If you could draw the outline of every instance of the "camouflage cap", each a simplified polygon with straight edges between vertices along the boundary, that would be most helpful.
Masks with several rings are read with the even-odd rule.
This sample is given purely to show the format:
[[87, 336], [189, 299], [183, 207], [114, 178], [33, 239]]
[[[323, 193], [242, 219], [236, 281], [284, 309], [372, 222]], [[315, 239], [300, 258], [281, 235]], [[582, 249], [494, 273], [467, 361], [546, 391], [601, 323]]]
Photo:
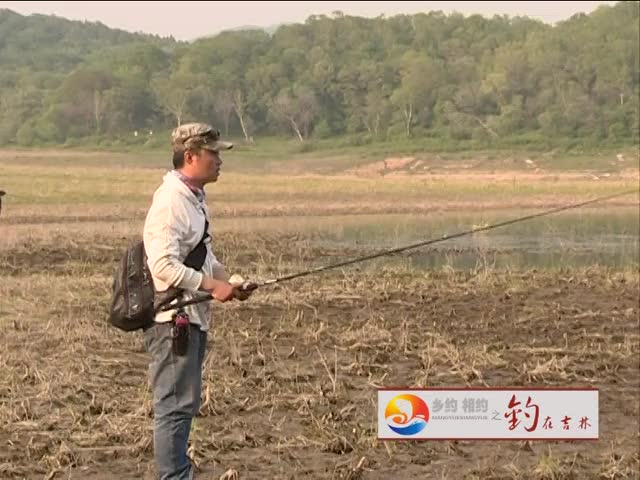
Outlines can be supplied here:
[[176, 151], [188, 148], [199, 148], [217, 152], [221, 150], [228, 150], [232, 148], [233, 144], [229, 142], [220, 141], [220, 131], [207, 124], [201, 123], [188, 123], [180, 126], [173, 130], [172, 135], [172, 142], [173, 150]]

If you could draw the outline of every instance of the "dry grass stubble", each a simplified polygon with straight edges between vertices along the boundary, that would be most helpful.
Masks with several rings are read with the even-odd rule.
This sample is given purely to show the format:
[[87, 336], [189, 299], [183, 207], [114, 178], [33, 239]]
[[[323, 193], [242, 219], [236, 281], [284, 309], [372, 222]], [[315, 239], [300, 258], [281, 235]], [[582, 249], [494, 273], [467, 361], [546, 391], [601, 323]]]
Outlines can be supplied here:
[[[639, 373], [638, 272], [612, 272], [597, 268], [578, 271], [506, 273], [490, 272], [416, 274], [408, 270], [351, 270], [313, 277], [261, 292], [244, 304], [217, 305], [204, 375], [202, 408], [194, 426], [190, 453], [205, 477], [217, 478], [231, 468], [242, 478], [410, 478], [430, 475], [436, 478], [634, 478], [640, 464], [637, 452]], [[146, 377], [148, 359], [138, 334], [122, 334], [107, 326], [105, 318], [112, 272], [121, 244], [109, 251], [58, 238], [54, 246], [41, 239], [23, 247], [31, 254], [22, 256], [17, 248], [0, 250], [0, 269], [5, 281], [0, 284], [0, 320], [3, 331], [0, 365], [5, 373], [0, 379], [0, 476], [7, 478], [150, 478], [152, 405]], [[572, 386], [596, 385], [601, 391], [600, 442], [549, 443], [490, 442], [378, 442], [376, 438], [376, 387], [390, 385], [437, 386], [483, 385]], [[255, 273], [268, 274], [275, 268], [290, 269], [294, 259], [322, 256], [301, 238], [272, 236], [240, 240], [222, 236], [222, 251], [236, 252]], [[56, 247], [72, 248], [71, 253], [56, 259], [50, 252]], [[284, 251], [296, 252], [289, 257], [274, 253]]]

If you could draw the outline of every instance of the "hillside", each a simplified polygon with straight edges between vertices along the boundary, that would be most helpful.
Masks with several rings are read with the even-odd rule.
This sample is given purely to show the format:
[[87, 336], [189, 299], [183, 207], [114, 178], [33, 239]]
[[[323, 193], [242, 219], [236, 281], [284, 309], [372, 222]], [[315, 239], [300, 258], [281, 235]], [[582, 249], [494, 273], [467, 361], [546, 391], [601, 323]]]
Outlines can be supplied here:
[[251, 143], [267, 137], [291, 138], [303, 145], [338, 138], [346, 147], [394, 142], [406, 145], [428, 145], [430, 149], [485, 148], [561, 145], [629, 145], [638, 143], [640, 71], [639, 62], [639, 2], [621, 2], [552, 26], [526, 18], [499, 16], [491, 18], [437, 12], [370, 19], [342, 15], [310, 16], [304, 24], [284, 25], [271, 34], [261, 30], [230, 31], [189, 43], [111, 29], [98, 23], [79, 22], [41, 15], [25, 17], [6, 10], [0, 12], [0, 146], [70, 145], [113, 146], [153, 144], [157, 139], [149, 132], [166, 132], [178, 123], [203, 118], [219, 126], [224, 133]]
[[29, 16], [24, 16], [7, 9], [0, 9], [0, 64], [5, 74], [8, 67], [17, 68], [27, 68], [33, 71], [67, 74], [94, 52], [113, 46], [142, 42], [170, 46], [174, 42], [170, 39], [162, 39], [156, 36], [131, 33], [122, 30], [110, 28], [100, 23], [69, 20], [55, 16], [34, 14]]

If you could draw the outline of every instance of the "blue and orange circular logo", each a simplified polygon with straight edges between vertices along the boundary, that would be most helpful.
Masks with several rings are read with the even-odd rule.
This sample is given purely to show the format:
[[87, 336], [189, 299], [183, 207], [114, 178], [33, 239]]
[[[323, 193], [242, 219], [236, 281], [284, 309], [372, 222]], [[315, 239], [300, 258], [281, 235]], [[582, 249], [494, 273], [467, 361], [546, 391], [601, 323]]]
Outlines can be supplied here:
[[429, 420], [429, 410], [427, 405], [420, 397], [410, 394], [403, 394], [393, 397], [388, 403], [385, 410], [385, 420], [390, 429], [396, 433], [402, 435], [415, 435], [423, 430]]

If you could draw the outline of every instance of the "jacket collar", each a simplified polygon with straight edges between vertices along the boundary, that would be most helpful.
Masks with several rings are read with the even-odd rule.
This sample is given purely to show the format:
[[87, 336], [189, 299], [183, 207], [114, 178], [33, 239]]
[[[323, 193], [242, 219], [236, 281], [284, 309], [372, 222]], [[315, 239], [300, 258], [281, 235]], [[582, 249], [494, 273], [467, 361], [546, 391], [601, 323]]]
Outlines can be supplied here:
[[183, 195], [192, 203], [197, 206], [204, 202], [204, 197], [199, 198], [193, 190], [177, 176], [174, 173], [174, 171], [170, 171], [165, 174], [163, 180], [165, 185], [172, 190], [180, 192]]
[[184, 183], [196, 196], [200, 202], [205, 201], [206, 195], [204, 189], [194, 184], [191, 178], [182, 173], [180, 170], [175, 169], [171, 172]]

